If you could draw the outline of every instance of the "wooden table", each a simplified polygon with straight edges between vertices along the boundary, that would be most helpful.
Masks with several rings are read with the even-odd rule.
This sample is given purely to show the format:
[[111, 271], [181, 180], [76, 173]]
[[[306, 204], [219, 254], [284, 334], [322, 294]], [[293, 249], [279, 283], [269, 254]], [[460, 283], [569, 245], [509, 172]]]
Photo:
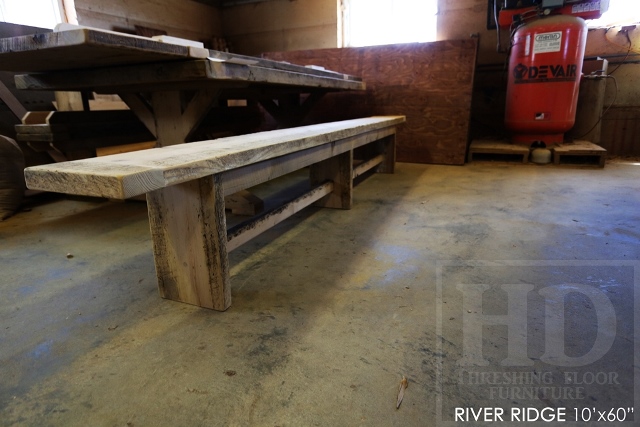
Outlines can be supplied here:
[[282, 128], [297, 125], [311, 107], [325, 92], [347, 90], [365, 90], [365, 84], [358, 78], [340, 73], [194, 47], [165, 43], [146, 38], [99, 30], [80, 28], [64, 31], [0, 39], [0, 70], [26, 72], [30, 74], [16, 75], [16, 88], [33, 90], [76, 91], [118, 94], [158, 140], [158, 146], [167, 146], [185, 142], [213, 105], [223, 98], [257, 100], [278, 122]]
[[[336, 72], [259, 58], [208, 50], [203, 48], [166, 43], [147, 38], [100, 30], [79, 27], [63, 31], [0, 39], [0, 70], [30, 73], [17, 75], [14, 80], [18, 89], [36, 90], [93, 92], [119, 95], [155, 138], [158, 147], [174, 145], [194, 140], [193, 134], [213, 107], [223, 105], [228, 99], [258, 102], [275, 119], [281, 129], [299, 125], [315, 103], [327, 92], [366, 89], [360, 78]], [[237, 197], [237, 204], [228, 206], [239, 212], [255, 212], [261, 206], [260, 202], [243, 197]]]

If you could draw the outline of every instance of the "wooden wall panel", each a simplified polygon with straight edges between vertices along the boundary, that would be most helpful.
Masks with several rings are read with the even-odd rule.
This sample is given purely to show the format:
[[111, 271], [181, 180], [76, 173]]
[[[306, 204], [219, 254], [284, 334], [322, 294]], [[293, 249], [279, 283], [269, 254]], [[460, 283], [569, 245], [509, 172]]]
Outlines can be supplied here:
[[[503, 63], [506, 55], [497, 53], [497, 37], [496, 30], [487, 29], [488, 0], [459, 0], [455, 1], [445, 0], [438, 0], [437, 33], [437, 40], [461, 39], [468, 37], [473, 33], [479, 35], [478, 64]], [[502, 32], [502, 38], [503, 49], [507, 49], [509, 45], [509, 30]]]
[[407, 116], [407, 123], [400, 128], [397, 141], [398, 161], [410, 162], [460, 165], [464, 164], [468, 138], [472, 90], [477, 50], [477, 39], [466, 39], [435, 42], [338, 49], [325, 49], [289, 52], [276, 52], [264, 54], [267, 58], [305, 65], [318, 65], [328, 69], [362, 77], [368, 86], [365, 93], [336, 93], [326, 95], [312, 111], [307, 119], [306, 124], [376, 115], [403, 114]]
[[169, 0], [139, 0], [135, 1], [119, 0], [75, 0], [75, 4], [79, 23], [86, 26], [111, 30], [127, 30], [135, 32], [135, 25], [166, 31], [168, 35], [199, 41], [208, 41], [212, 38], [222, 36], [222, 30], [221, 13], [219, 9], [190, 0], [175, 1]]
[[300, 50], [322, 48], [331, 48], [336, 46], [335, 37], [331, 37], [336, 27], [329, 25], [327, 26], [319, 26], [300, 28], [290, 28], [285, 30], [277, 31], [252, 32], [244, 34], [238, 34], [226, 37], [232, 47], [232, 52], [252, 56], [258, 56], [264, 52], [279, 50], [285, 51], [290, 50]]
[[246, 4], [223, 8], [223, 23], [224, 35], [232, 44], [234, 52], [249, 55], [259, 55], [264, 52], [326, 48], [333, 48], [338, 46], [338, 9], [336, 0], [272, 0], [265, 2]]
[[609, 155], [616, 156], [640, 156], [640, 108], [636, 107], [612, 107], [602, 119], [601, 141], [600, 145], [607, 150]]

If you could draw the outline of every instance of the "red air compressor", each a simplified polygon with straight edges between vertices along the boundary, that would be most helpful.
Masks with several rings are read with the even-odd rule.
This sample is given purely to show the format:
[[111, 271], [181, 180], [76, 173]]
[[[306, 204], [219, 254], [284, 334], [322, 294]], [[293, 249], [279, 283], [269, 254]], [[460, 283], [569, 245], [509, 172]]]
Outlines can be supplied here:
[[[505, 0], [498, 19], [499, 26], [503, 28], [518, 28], [512, 34], [508, 73], [505, 125], [512, 134], [512, 143], [536, 147], [543, 147], [562, 143], [564, 134], [574, 125], [588, 27], [583, 19], [598, 18], [608, 7], [608, 0], [526, 0], [531, 5], [526, 8], [509, 8], [510, 0]], [[522, 5], [521, 0], [515, 4]]]
[[586, 22], [578, 17], [558, 15], [535, 21], [519, 28], [513, 38], [509, 66], [505, 120], [506, 127], [513, 133], [512, 142], [529, 145], [539, 143], [549, 146], [555, 143], [562, 143], [564, 133], [572, 128], [574, 123], [587, 34]]

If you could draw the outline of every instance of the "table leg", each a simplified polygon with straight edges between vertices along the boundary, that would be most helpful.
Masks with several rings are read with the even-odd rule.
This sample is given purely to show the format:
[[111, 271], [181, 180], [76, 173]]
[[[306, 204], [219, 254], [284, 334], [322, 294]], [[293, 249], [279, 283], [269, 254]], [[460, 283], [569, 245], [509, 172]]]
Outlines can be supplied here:
[[168, 187], [147, 194], [147, 200], [156, 269], [161, 297], [221, 311], [227, 310], [231, 303], [230, 281], [227, 248], [227, 235], [222, 184], [220, 174]]
[[178, 91], [161, 91], [152, 93], [148, 103], [141, 94], [133, 93], [121, 93], [120, 96], [145, 125], [156, 137], [158, 147], [168, 146], [187, 142], [191, 134], [197, 127], [214, 104], [219, 100], [220, 90], [200, 90], [190, 99], [184, 100], [185, 93]]
[[267, 98], [263, 99], [259, 99], [261, 106], [274, 118], [277, 123], [279, 128], [286, 128], [300, 126], [305, 118], [309, 113], [313, 106], [317, 104], [324, 94], [323, 92], [312, 92], [303, 100], [300, 94], [293, 94], [277, 97], [277, 104], [274, 99]]
[[181, 92], [177, 91], [169, 91], [165, 92], [154, 92], [151, 96], [151, 105], [155, 119], [155, 124], [157, 143], [158, 147], [161, 147], [184, 143], [186, 135], [182, 118]]

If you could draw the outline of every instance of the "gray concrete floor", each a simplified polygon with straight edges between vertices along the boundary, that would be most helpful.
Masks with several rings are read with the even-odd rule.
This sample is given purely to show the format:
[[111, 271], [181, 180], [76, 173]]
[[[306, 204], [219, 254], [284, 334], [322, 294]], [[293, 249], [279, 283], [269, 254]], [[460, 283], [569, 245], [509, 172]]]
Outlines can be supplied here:
[[[399, 164], [395, 175], [373, 175], [356, 188], [354, 209], [348, 211], [309, 209], [231, 253], [233, 306], [223, 314], [159, 298], [157, 290], [145, 204], [61, 198], [38, 203], [0, 225], [0, 426], [430, 426], [440, 419], [453, 420], [454, 407], [553, 407], [607, 409], [633, 406], [638, 370], [635, 331], [634, 261], [640, 260], [640, 165], [612, 163], [602, 170], [592, 168], [485, 164], [457, 167]], [[532, 291], [519, 309], [527, 308], [527, 363], [504, 363], [510, 350], [506, 326], [482, 326], [481, 357], [486, 366], [464, 368], [464, 360], [479, 356], [465, 351], [465, 339], [473, 340], [474, 324], [495, 315], [515, 315], [504, 284], [531, 286]], [[544, 338], [551, 333], [548, 304], [539, 291], [548, 286], [576, 291], [564, 296], [565, 352], [572, 365], [565, 368], [543, 357], [557, 344]], [[540, 382], [500, 383], [467, 375], [471, 372], [527, 373], [549, 385], [579, 394], [556, 394], [540, 389]], [[581, 396], [565, 373], [586, 381], [602, 372], [618, 374], [604, 383], [585, 387]], [[461, 287], [481, 283], [492, 287], [477, 305]], [[575, 284], [591, 288], [608, 298], [615, 312], [581, 293]], [[395, 408], [398, 387], [403, 374], [409, 381], [400, 410]], [[586, 366], [576, 366], [577, 358], [609, 345]], [[615, 317], [615, 330], [603, 329], [609, 314]]]

